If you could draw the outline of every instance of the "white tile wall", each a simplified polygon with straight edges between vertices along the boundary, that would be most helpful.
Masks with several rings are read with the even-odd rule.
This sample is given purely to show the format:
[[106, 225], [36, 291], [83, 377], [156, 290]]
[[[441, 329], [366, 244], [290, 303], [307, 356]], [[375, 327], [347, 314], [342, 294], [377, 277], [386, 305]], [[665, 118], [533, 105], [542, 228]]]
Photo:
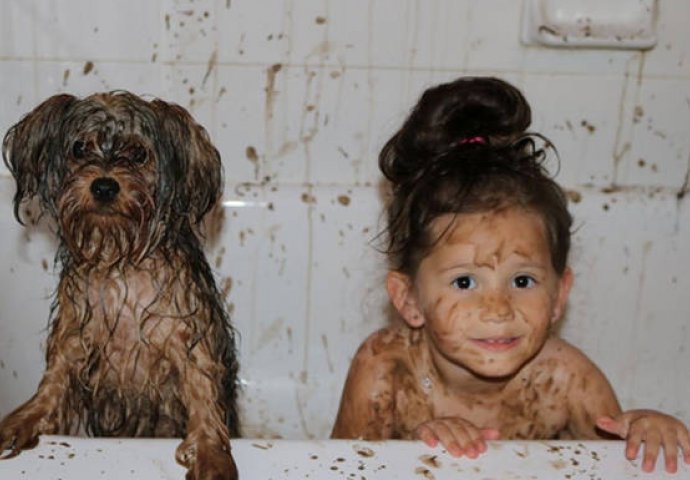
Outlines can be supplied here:
[[8, 2], [24, 9], [34, 5], [36, 9], [31, 11], [32, 21], [26, 32], [35, 36], [35, 56], [39, 59], [105, 60], [125, 62], [148, 62], [151, 56], [149, 52], [158, 41], [161, 35], [162, 26], [159, 20], [160, 5], [156, 2], [95, 2], [87, 0], [46, 0], [31, 2]]
[[[165, 98], [187, 107], [208, 130], [225, 160], [226, 206], [211, 220], [208, 252], [240, 335], [245, 430], [249, 436], [319, 438], [328, 435], [349, 361], [361, 339], [387, 322], [383, 278], [386, 266], [373, 241], [381, 225], [377, 153], [427, 86], [463, 75], [497, 74], [522, 88], [534, 107], [534, 128], [554, 140], [561, 155], [559, 182], [582, 197], [571, 206], [577, 222], [572, 259], [576, 282], [560, 333], [587, 352], [611, 378], [624, 406], [660, 408], [689, 421], [687, 367], [690, 362], [690, 279], [690, 208], [675, 196], [686, 180], [690, 156], [690, 3], [659, 1], [659, 45], [650, 52], [526, 48], [518, 42], [523, 2], [512, 0], [262, 0], [99, 0], [6, 0], [0, 3], [0, 131], [4, 132], [34, 105], [58, 91], [78, 94], [121, 88]], [[51, 264], [55, 244], [44, 227], [21, 228], [12, 217], [12, 182], [4, 166], [0, 167], [0, 281], [0, 416], [31, 395], [43, 369], [42, 349], [51, 292], [57, 278]]]

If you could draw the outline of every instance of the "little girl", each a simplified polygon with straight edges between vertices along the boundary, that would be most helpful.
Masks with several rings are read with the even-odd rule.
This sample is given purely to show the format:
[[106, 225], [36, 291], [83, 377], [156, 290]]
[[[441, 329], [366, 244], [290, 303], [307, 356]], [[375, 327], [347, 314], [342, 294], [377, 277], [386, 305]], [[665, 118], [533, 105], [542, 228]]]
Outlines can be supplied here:
[[388, 251], [391, 267], [385, 282], [390, 299], [405, 323], [375, 332], [363, 343], [352, 362], [332, 434], [333, 438], [394, 439], [419, 438], [432, 447], [440, 443], [453, 455], [474, 458], [487, 449], [485, 439], [596, 439], [622, 437], [627, 440], [626, 457], [634, 460], [644, 442], [643, 470], [653, 471], [660, 447], [664, 450], [666, 471], [676, 472], [679, 446], [690, 465], [690, 438], [687, 428], [674, 417], [650, 410], [621, 411], [615, 394], [602, 372], [578, 349], [548, 333], [551, 325], [562, 316], [574, 277], [567, 263], [572, 221], [563, 190], [550, 178], [541, 164], [546, 152], [537, 147], [540, 135], [525, 133], [532, 119], [529, 106], [519, 90], [496, 78], [463, 78], [426, 91], [398, 133], [391, 138], [380, 154], [380, 168], [392, 187], [387, 212]]

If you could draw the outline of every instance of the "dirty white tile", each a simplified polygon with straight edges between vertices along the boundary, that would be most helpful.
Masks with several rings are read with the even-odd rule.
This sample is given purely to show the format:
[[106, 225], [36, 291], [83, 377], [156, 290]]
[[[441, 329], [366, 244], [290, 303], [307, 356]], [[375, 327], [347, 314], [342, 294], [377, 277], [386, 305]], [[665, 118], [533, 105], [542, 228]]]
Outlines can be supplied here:
[[26, 2], [34, 5], [36, 9], [34, 32], [36, 36], [36, 55], [41, 58], [92, 61], [103, 59], [125, 61], [148, 61], [160, 40], [162, 25], [159, 17], [160, 7], [159, 1], [142, 2], [135, 0], [93, 2], [88, 0], [47, 0], [38, 2]]
[[[316, 183], [359, 184], [375, 182], [378, 177], [377, 156], [382, 144], [377, 134], [383, 130], [382, 125], [399, 95], [398, 77], [382, 71], [370, 72], [362, 70], [328, 69], [317, 69], [313, 81], [318, 92], [313, 96], [314, 100], [308, 106], [307, 118], [313, 121], [313, 127], [305, 145], [309, 152], [309, 180]], [[395, 80], [396, 85], [391, 85], [391, 80]]]
[[524, 58], [521, 70], [528, 73], [561, 74], [575, 76], [582, 74], [615, 75], [624, 73], [629, 70], [631, 62], [637, 64], [640, 55], [639, 51], [623, 50], [609, 50], [570, 48], [556, 48], [537, 46], [524, 46]]
[[257, 67], [231, 67], [219, 69], [217, 121], [219, 127], [220, 145], [227, 149], [228, 156], [241, 163], [237, 172], [239, 181], [261, 182], [267, 179], [288, 183], [304, 183], [309, 179], [308, 168], [310, 160], [309, 140], [318, 129], [319, 121], [315, 106], [318, 99], [318, 89], [313, 71], [306, 71], [301, 67], [287, 67], [280, 64]]
[[375, 2], [355, 0], [348, 2], [299, 2], [295, 15], [300, 20], [295, 24], [303, 28], [293, 28], [294, 38], [291, 59], [295, 62], [306, 62], [313, 65], [323, 64], [335, 69], [368, 67], [373, 65], [371, 36], [373, 29], [371, 23]]
[[215, 14], [218, 27], [218, 57], [220, 62], [239, 63], [260, 63], [265, 64], [288, 63], [292, 42], [293, 29], [297, 31], [305, 27], [295, 24], [292, 18], [292, 11], [295, 7], [293, 2], [282, 0], [267, 0], [262, 3], [262, 8], [256, 8], [256, 2], [249, 0], [217, 1]]
[[[6, 288], [0, 288], [0, 303], [2, 310], [0, 317], [0, 386], [0, 417], [29, 398], [38, 384], [45, 364], [43, 347], [46, 338], [52, 294], [57, 284], [58, 278], [53, 266], [56, 244], [50, 232], [42, 225], [36, 226], [29, 220], [24, 228], [15, 219], [13, 209], [14, 180], [7, 176], [0, 176], [0, 229], [3, 233], [4, 242], [0, 242], [0, 275]], [[37, 218], [36, 209], [32, 208], [34, 213], [22, 216], [28, 220]]]
[[424, 91], [431, 86], [457, 78], [458, 73], [443, 71], [408, 71], [404, 75], [387, 69], [367, 70], [337, 69], [331, 70], [316, 70], [319, 92], [314, 109], [320, 120], [318, 127], [310, 142], [310, 180], [315, 183], [358, 185], [373, 185], [381, 178], [378, 166], [378, 156], [381, 149], [392, 135], [400, 128]]
[[625, 124], [627, 110], [623, 102], [625, 83], [623, 78], [613, 77], [586, 76], [572, 77], [557, 75], [525, 75], [523, 91], [532, 108], [533, 120], [531, 129], [548, 137], [557, 148], [560, 158], [560, 170], [552, 161], [548, 164], [552, 172], [558, 171], [557, 180], [562, 184], [568, 186], [582, 184], [609, 185], [614, 177], [615, 161], [623, 133], [618, 131], [619, 127]]
[[280, 147], [272, 148], [274, 134], [271, 129], [274, 121], [269, 115], [273, 115], [273, 107], [267, 108], [271, 97], [263, 89], [247, 87], [265, 84], [267, 80], [267, 68], [251, 66], [241, 67], [233, 67], [219, 66], [215, 94], [216, 128], [214, 138], [214, 143], [221, 153], [225, 170], [226, 181], [234, 183], [250, 182], [259, 184], [264, 180], [266, 173], [266, 162], [271, 160]]
[[428, 33], [429, 22], [431, 18], [429, 12], [421, 3], [410, 0], [399, 2], [387, 0], [380, 2], [374, 2], [370, 10], [368, 21], [369, 35], [368, 39], [371, 58], [371, 65], [379, 67], [413, 68], [416, 64], [421, 45], [422, 54], [430, 51], [422, 45], [426, 42], [436, 38], [434, 34], [427, 40], [421, 33]]
[[686, 384], [677, 381], [682, 366], [675, 360], [687, 354], [687, 344], [690, 338], [687, 327], [687, 307], [681, 307], [689, 287], [685, 273], [690, 267], [690, 261], [684, 251], [688, 241], [687, 219], [690, 213], [684, 202], [678, 203], [673, 192], [636, 191], [604, 192], [584, 188], [579, 190], [581, 200], [571, 206], [575, 219], [571, 264], [576, 275], [566, 316], [559, 329], [562, 336], [585, 351], [607, 375], [618, 395], [624, 408], [647, 408], [662, 409], [688, 420], [688, 413], [684, 403], [689, 393]]
[[690, 121], [690, 83], [685, 79], [672, 79], [651, 77], [640, 82], [635, 81], [628, 90], [628, 114], [625, 119], [628, 134], [622, 144], [626, 151], [619, 164], [619, 185], [629, 185], [665, 186], [679, 191], [685, 183], [690, 161], [690, 137], [687, 132]]
[[[0, 136], [4, 136], [9, 128], [16, 123], [27, 113], [36, 106], [36, 101], [34, 85], [36, 81], [36, 69], [33, 62], [23, 61], [0, 61], [0, 97]], [[9, 173], [3, 161], [0, 165], [0, 176]]]
[[314, 202], [310, 226], [312, 233], [311, 280], [308, 294], [310, 301], [308, 323], [309, 345], [307, 362], [309, 375], [306, 389], [300, 400], [305, 404], [316, 439], [327, 437], [334, 421], [349, 363], [362, 340], [376, 330], [388, 324], [384, 283], [386, 268], [385, 255], [379, 250], [384, 246], [379, 235], [381, 227], [380, 218], [379, 190], [374, 187], [334, 187], [318, 187], [313, 190]]
[[[524, 64], [525, 48], [519, 43], [521, 20], [521, 3], [509, 0], [491, 0], [489, 1], [470, 1], [468, 7], [468, 19], [466, 25], [469, 32], [468, 45], [464, 46], [453, 39], [447, 42], [445, 48], [458, 50], [463, 47], [466, 57], [463, 67], [476, 70], [489, 70], [503, 72], [514, 72], [522, 70]], [[453, 18], [446, 20], [455, 30], [459, 29]]]
[[0, 3], [0, 57], [15, 59], [26, 58], [32, 56], [35, 52], [36, 45], [35, 40], [36, 20], [38, 17], [38, 5], [34, 2], [28, 2], [21, 0], [7, 0]]
[[160, 0], [160, 9], [158, 21], [161, 27], [160, 48], [162, 60], [167, 62], [206, 63], [214, 64], [218, 57], [219, 39], [218, 16], [216, 12], [220, 2], [212, 0]]
[[428, 38], [437, 10], [437, 2], [431, 5], [424, 5], [413, 0], [368, 2], [364, 0], [356, 0], [348, 3], [310, 1], [297, 3], [290, 13], [294, 26], [291, 30], [291, 47], [289, 51], [291, 62], [297, 64], [364, 67], [407, 68], [428, 64], [429, 59], [424, 56], [431, 51], [429, 45], [435, 41], [436, 32]]
[[305, 321], [308, 303], [305, 293], [308, 289], [309, 275], [309, 240], [308, 217], [309, 203], [303, 200], [306, 190], [296, 187], [238, 187], [226, 189], [224, 213], [218, 236], [213, 242], [209, 257], [220, 278], [221, 291], [225, 293], [235, 328], [239, 333], [239, 348], [241, 363], [240, 375], [243, 385], [242, 404], [242, 422], [248, 435], [259, 437], [305, 436], [306, 432], [300, 419], [299, 405], [294, 401], [297, 390], [303, 382], [304, 359], [309, 346]]
[[[516, 41], [519, 22], [517, 2], [502, 0], [483, 2], [441, 0], [429, 3], [412, 0], [388, 0], [373, 2], [358, 0], [347, 2], [322, 2], [318, 1], [288, 2], [275, 0], [266, 3], [266, 7], [260, 11], [251, 8], [246, 1], [234, 2], [231, 7], [219, 12], [220, 58], [224, 61], [248, 61], [252, 59], [273, 63], [279, 62], [297, 65], [326, 66], [334, 68], [430, 68], [459, 69], [471, 66], [501, 70], [516, 69], [520, 64], [520, 57], [513, 54], [520, 49]], [[494, 23], [506, 19], [514, 35], [491, 36], [491, 29], [481, 29], [477, 20], [491, 15]], [[500, 58], [491, 62], [488, 54], [498, 54]]]
[[136, 94], [146, 96], [160, 96], [165, 94], [161, 89], [164, 72], [164, 68], [158, 64], [125, 64], [109, 62], [55, 61], [39, 63], [36, 67], [37, 76], [36, 93], [39, 101], [45, 100], [50, 96], [60, 93], [68, 93], [76, 96], [83, 97], [98, 92], [103, 92], [115, 90], [128, 90]]
[[197, 64], [174, 63], [163, 68], [164, 86], [160, 95], [164, 100], [176, 103], [188, 110], [195, 120], [209, 132], [212, 142], [216, 136], [216, 116], [218, 97], [215, 69], [209, 73], [206, 66]]
[[643, 67], [645, 75], [676, 76], [690, 77], [690, 36], [687, 25], [687, 20], [690, 16], [690, 5], [686, 2], [673, 2], [657, 1], [658, 9], [657, 33], [658, 43], [654, 49], [646, 53]]

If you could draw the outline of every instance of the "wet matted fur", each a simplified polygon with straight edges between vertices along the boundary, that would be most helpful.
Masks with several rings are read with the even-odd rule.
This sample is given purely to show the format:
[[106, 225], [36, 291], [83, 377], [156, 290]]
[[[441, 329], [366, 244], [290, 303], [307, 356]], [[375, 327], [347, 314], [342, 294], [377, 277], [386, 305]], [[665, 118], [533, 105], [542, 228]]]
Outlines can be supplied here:
[[9, 130], [3, 141], [3, 157], [16, 182], [15, 215], [21, 223], [21, 206], [37, 196], [42, 214], [53, 218], [59, 243], [56, 258], [60, 279], [51, 313], [46, 370], [35, 395], [0, 422], [0, 454], [9, 457], [36, 445], [40, 434], [72, 434], [83, 428], [90, 434], [100, 436], [186, 437], [176, 451], [176, 460], [188, 468], [187, 479], [231, 479], [237, 476], [228, 438], [239, 434], [236, 404], [237, 365], [233, 330], [200, 242], [199, 223], [219, 199], [222, 189], [222, 162], [207, 133], [182, 107], [156, 99], [148, 101], [128, 92], [108, 92], [81, 99], [70, 95], [55, 95], [40, 105]]

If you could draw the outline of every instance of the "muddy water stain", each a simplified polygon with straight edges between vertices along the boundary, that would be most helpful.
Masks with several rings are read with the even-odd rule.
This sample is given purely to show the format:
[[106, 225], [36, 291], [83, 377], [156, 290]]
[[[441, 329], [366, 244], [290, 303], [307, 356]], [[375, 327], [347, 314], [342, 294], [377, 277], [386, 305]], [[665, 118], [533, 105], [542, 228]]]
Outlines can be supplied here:
[[420, 461], [421, 461], [426, 465], [433, 468], [439, 468], [443, 465], [442, 464], [438, 459], [438, 455], [423, 455], [419, 457]]
[[374, 457], [375, 453], [371, 448], [354, 445], [353, 448], [355, 452], [359, 455], [363, 457], [369, 458]]
[[426, 468], [422, 467], [417, 467], [414, 472], [415, 474], [420, 475], [429, 480], [433, 480], [436, 478], [435, 477], [431, 471]]
[[575, 190], [567, 190], [566, 193], [569, 200], [574, 203], [580, 203], [582, 199], [582, 195], [579, 191]]

